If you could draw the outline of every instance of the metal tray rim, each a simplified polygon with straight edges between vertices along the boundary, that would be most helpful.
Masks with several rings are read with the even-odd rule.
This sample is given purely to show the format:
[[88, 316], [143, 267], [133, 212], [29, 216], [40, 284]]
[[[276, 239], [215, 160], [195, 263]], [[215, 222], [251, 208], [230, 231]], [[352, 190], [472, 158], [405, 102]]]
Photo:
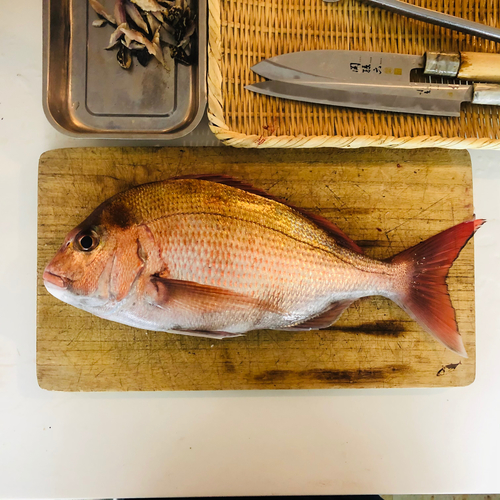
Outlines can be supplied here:
[[43, 56], [42, 79], [43, 84], [42, 95], [42, 105], [44, 113], [49, 123], [59, 132], [70, 137], [80, 139], [112, 139], [135, 140], [169, 140], [184, 137], [193, 131], [200, 123], [207, 107], [207, 47], [208, 43], [207, 22], [207, 0], [199, 0], [199, 51], [200, 55], [197, 72], [199, 82], [197, 96], [198, 109], [190, 122], [171, 132], [150, 132], [138, 133], [109, 131], [104, 133], [100, 132], [75, 132], [67, 129], [54, 117], [50, 107], [49, 98], [49, 70], [48, 65], [50, 46], [50, 22], [49, 9], [51, 0], [43, 0], [42, 10], [43, 24]]

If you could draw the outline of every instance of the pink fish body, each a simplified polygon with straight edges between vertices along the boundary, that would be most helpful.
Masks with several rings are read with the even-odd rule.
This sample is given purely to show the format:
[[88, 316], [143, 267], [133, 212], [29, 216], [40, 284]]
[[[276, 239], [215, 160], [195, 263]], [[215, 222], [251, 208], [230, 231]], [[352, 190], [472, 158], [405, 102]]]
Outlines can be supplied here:
[[466, 356], [445, 281], [450, 267], [467, 241], [484, 221], [479, 220], [464, 222], [386, 261], [377, 261], [364, 255], [359, 247], [330, 222], [284, 203], [261, 191], [227, 177], [213, 176], [192, 176], [143, 185], [118, 194], [102, 204], [83, 222], [68, 234], [62, 246], [44, 271], [44, 282], [48, 291], [61, 300], [103, 318], [140, 328], [215, 338], [233, 337], [256, 329], [305, 330], [323, 328], [332, 325], [347, 307], [362, 296], [380, 295], [395, 301], [429, 332], [449, 348], [461, 355]]

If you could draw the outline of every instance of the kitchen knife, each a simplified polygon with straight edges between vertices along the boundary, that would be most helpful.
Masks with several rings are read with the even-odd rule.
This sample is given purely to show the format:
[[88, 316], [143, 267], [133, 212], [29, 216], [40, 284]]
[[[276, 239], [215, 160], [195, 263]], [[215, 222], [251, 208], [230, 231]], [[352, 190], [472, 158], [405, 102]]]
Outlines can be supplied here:
[[411, 81], [411, 72], [416, 69], [423, 69], [426, 64], [425, 58], [420, 56], [354, 51], [335, 51], [324, 50], [291, 53], [278, 56], [263, 61], [252, 67], [253, 72], [271, 80], [246, 86], [248, 90], [271, 96], [322, 104], [387, 111], [446, 116], [459, 116], [461, 103], [466, 102], [481, 104], [500, 105], [500, 85], [488, 84], [457, 84], [419, 83]]
[[500, 85], [496, 84], [453, 85], [433, 84], [384, 85], [356, 84], [348, 82], [322, 82], [306, 74], [303, 79], [297, 78], [294, 83], [287, 81], [272, 80], [248, 85], [245, 88], [254, 92], [270, 96], [299, 101], [344, 107], [418, 114], [456, 117], [460, 116], [460, 107], [462, 102], [471, 102], [475, 104], [500, 104]]
[[337, 50], [317, 50], [290, 53], [277, 56], [263, 61], [252, 67], [253, 71], [266, 78], [285, 81], [294, 79], [294, 70], [319, 76], [323, 76], [335, 81], [349, 81], [357, 83], [369, 82], [384, 83], [395, 83], [410, 82], [410, 75], [413, 70], [419, 70], [425, 74], [486, 82], [500, 82], [500, 54], [468, 52], [456, 53], [427, 52], [424, 56], [374, 52]]

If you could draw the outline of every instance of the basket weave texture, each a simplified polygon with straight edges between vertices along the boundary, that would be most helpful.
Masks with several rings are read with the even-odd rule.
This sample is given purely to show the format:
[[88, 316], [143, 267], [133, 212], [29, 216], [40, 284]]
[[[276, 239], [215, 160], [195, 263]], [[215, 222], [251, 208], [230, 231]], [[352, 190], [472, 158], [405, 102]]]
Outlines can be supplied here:
[[[244, 85], [264, 80], [250, 70], [251, 66], [267, 58], [289, 52], [323, 49], [344, 50], [362, 50], [420, 55], [428, 51], [455, 51], [500, 52], [499, 44], [414, 20], [376, 8], [366, 6], [357, 0], [341, 0], [337, 3], [326, 3], [321, 0], [208, 0], [209, 6], [209, 118], [212, 130], [222, 142], [237, 147], [333, 147], [350, 148], [374, 146], [398, 148], [440, 147], [454, 149], [500, 149], [500, 107], [463, 104], [460, 118], [424, 116], [351, 109], [296, 102], [260, 95], [244, 89]], [[410, 3], [493, 26], [500, 26], [500, 0], [408, 0]]]

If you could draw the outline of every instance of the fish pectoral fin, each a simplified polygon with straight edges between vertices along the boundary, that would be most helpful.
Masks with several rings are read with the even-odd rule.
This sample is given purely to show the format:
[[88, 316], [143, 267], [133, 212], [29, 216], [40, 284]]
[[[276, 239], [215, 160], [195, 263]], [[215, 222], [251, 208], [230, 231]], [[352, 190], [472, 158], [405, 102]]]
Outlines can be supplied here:
[[332, 325], [341, 315], [355, 300], [348, 299], [332, 303], [327, 309], [316, 316], [305, 321], [305, 322], [286, 328], [287, 330], [300, 331], [318, 329], [325, 328]]
[[233, 333], [221, 331], [208, 331], [186, 330], [168, 330], [169, 333], [179, 334], [191, 336], [220, 340], [227, 338], [233, 338], [242, 336], [246, 336], [241, 333]]
[[165, 278], [154, 274], [146, 286], [146, 292], [155, 304], [163, 308], [175, 309], [185, 312], [196, 312], [243, 311], [254, 308], [265, 310], [275, 310], [266, 302], [248, 295], [238, 293], [224, 288], [187, 281]]

